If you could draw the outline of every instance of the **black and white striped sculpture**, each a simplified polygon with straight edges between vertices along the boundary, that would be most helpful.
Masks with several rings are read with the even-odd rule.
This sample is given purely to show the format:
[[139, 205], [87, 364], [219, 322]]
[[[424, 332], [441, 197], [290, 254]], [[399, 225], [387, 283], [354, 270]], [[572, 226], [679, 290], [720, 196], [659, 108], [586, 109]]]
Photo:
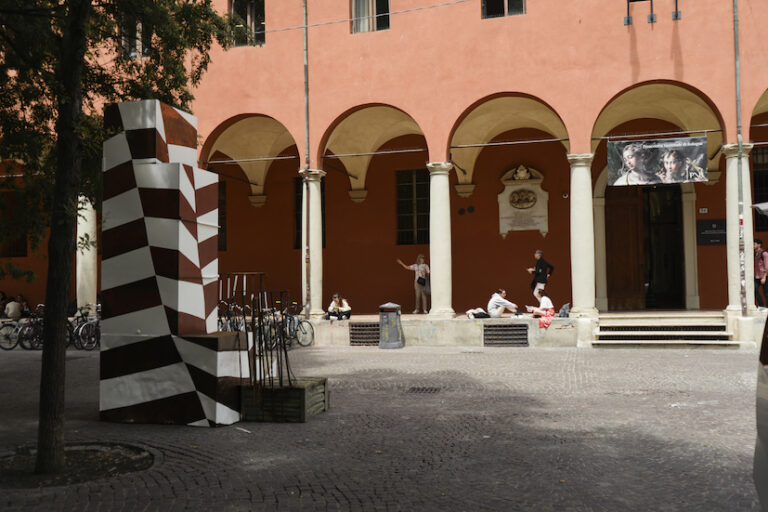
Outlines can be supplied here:
[[106, 421], [185, 424], [201, 426], [233, 423], [240, 420], [238, 387], [248, 376], [246, 341], [233, 333], [217, 333], [217, 293], [218, 175], [197, 168], [197, 118], [155, 100], [114, 104], [105, 111], [105, 125], [120, 132], [104, 143], [101, 301], [102, 313], [100, 415]]

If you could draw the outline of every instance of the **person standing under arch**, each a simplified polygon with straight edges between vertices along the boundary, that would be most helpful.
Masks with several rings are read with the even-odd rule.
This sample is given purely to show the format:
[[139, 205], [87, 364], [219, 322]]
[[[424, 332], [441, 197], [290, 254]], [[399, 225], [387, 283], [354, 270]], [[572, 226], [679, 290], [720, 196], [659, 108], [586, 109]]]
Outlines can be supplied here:
[[427, 282], [430, 271], [429, 266], [425, 263], [425, 258], [423, 254], [418, 254], [415, 264], [409, 265], [404, 264], [400, 259], [396, 260], [404, 269], [414, 271], [414, 286], [416, 303], [413, 313], [418, 315], [420, 300], [422, 304], [422, 310], [424, 314], [428, 313]]

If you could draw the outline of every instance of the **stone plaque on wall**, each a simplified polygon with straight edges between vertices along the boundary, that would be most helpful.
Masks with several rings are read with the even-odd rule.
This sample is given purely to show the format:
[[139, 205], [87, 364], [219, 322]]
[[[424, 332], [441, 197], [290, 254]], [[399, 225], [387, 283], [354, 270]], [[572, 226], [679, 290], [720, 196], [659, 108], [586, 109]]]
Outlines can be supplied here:
[[499, 210], [500, 233], [504, 238], [509, 231], [539, 230], [545, 237], [548, 231], [548, 193], [540, 187], [544, 176], [539, 172], [524, 165], [520, 165], [506, 172], [501, 179], [505, 187], [503, 191], [498, 195]]

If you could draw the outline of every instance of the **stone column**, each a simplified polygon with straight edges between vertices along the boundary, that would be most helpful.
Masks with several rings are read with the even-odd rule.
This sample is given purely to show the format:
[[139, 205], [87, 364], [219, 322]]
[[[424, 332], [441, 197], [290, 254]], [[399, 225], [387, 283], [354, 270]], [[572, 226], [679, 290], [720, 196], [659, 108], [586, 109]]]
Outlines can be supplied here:
[[84, 248], [78, 247], [76, 254], [76, 283], [77, 303], [78, 307], [97, 303], [97, 281], [99, 257], [96, 244], [98, 227], [96, 212], [92, 204], [86, 199], [81, 197], [79, 203], [85, 207], [78, 212], [77, 227], [77, 238], [78, 242], [82, 240], [87, 236], [88, 240], [94, 244]]
[[[740, 287], [739, 225], [738, 188], [738, 144], [727, 144], [722, 147], [726, 158], [726, 214], [727, 248], [728, 292], [728, 308], [729, 316], [741, 316]], [[752, 195], [749, 162], [749, 153], [754, 145], [743, 143], [742, 167], [743, 213], [746, 299], [748, 312], [755, 310], [754, 287], [753, 281], [754, 277], [753, 237]]]
[[596, 317], [598, 313], [595, 307], [595, 264], [594, 229], [592, 195], [591, 163], [594, 154], [568, 154], [568, 160], [571, 165], [570, 218], [571, 273], [572, 277], [572, 315], [579, 317]]
[[449, 174], [454, 164], [447, 162], [433, 162], [427, 164], [430, 174], [430, 249], [431, 289], [431, 304], [430, 317], [443, 318], [451, 318], [455, 315], [452, 306], [452, 260], [450, 195]]
[[698, 283], [696, 227], [696, 195], [693, 183], [681, 184], [682, 200], [683, 232], [685, 271], [685, 288], [686, 292], [685, 307], [689, 310], [698, 310], [700, 306]]
[[606, 268], [607, 260], [605, 222], [605, 197], [593, 197], [593, 203], [595, 250], [596, 257], [595, 266], [596, 298], [596, 308], [600, 311], [608, 311], [607, 287], [607, 275]]
[[[323, 317], [324, 313], [322, 299], [323, 256], [322, 233], [322, 195], [321, 180], [326, 174], [323, 170], [305, 169], [300, 172], [308, 186], [304, 188], [304, 194], [309, 194], [309, 217], [308, 221], [309, 237], [309, 251], [310, 317], [317, 319]], [[306, 196], [302, 204], [306, 204]], [[301, 230], [304, 234], [306, 226]], [[307, 219], [303, 217], [305, 224]]]

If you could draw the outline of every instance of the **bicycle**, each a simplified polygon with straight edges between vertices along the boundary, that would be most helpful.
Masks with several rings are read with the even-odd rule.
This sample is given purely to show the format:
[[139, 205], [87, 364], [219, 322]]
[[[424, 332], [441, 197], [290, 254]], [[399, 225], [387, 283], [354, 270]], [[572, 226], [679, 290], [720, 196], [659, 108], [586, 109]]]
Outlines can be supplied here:
[[305, 347], [311, 345], [314, 340], [314, 329], [312, 324], [307, 320], [302, 319], [295, 313], [299, 309], [296, 301], [293, 301], [290, 308], [285, 308], [282, 313], [285, 320], [286, 336], [286, 345], [290, 347], [295, 340], [300, 346]]
[[12, 350], [17, 346], [19, 339], [19, 332], [22, 326], [19, 321], [10, 320], [3, 323], [0, 327], [0, 349], [5, 350]]

